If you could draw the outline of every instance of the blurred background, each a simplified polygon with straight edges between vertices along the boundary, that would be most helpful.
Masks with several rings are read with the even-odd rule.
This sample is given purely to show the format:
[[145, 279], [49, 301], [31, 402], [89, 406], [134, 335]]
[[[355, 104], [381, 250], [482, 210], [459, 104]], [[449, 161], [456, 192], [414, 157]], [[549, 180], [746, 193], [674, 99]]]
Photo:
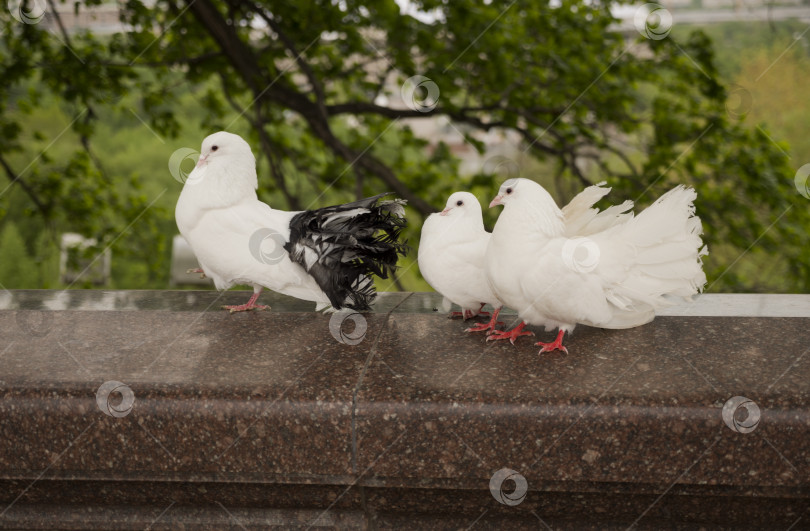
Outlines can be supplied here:
[[677, 183], [694, 185], [710, 254], [705, 260], [710, 291], [810, 292], [810, 133], [810, 82], [810, 4], [805, 0], [682, 0], [645, 4], [528, 0], [330, 0], [287, 2], [196, 0], [100, 1], [8, 0], [0, 18], [0, 288], [196, 288], [211, 285], [184, 271], [192, 264], [174, 223], [174, 205], [204, 137], [223, 128], [247, 138], [257, 157], [261, 199], [278, 209], [295, 210], [325, 206], [391, 190], [408, 201], [410, 255], [401, 261], [397, 278], [378, 282], [379, 290], [429, 290], [414, 264], [423, 217], [442, 207], [449, 193], [465, 188], [480, 197], [490, 230], [498, 212], [485, 208], [504, 179], [520, 176], [540, 181], [562, 205], [588, 184], [606, 181], [614, 188], [608, 201], [637, 200], [637, 212]]

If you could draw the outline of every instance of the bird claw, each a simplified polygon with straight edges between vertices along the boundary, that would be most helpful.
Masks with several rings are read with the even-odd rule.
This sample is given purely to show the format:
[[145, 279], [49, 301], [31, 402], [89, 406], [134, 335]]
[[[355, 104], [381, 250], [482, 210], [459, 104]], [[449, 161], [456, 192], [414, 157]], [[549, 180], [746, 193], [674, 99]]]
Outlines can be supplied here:
[[464, 310], [462, 314], [462, 312], [451, 312], [448, 317], [452, 319], [457, 318], [462, 318], [465, 320], [470, 319], [476, 317], [490, 317], [490, 312], [486, 312], [482, 311], [482, 310], [486, 303], [482, 303], [478, 311], [474, 312], [471, 310]]
[[490, 322], [476, 325], [472, 327], [465, 329], [465, 332], [478, 332], [487, 331], [487, 337], [495, 332], [496, 332], [495, 327], [499, 325], [503, 325], [504, 323], [500, 321]]
[[535, 334], [530, 331], [522, 330], [522, 325], [518, 325], [518, 326], [509, 331], [493, 330], [489, 335], [488, 333], [487, 341], [494, 341], [506, 339], [509, 339], [511, 344], [514, 345], [516, 339], [522, 336], [534, 336]]
[[270, 309], [270, 306], [266, 305], [253, 305], [244, 304], [240, 305], [225, 305], [220, 308], [227, 309], [231, 313], [245, 311], [257, 310], [262, 311]]
[[568, 351], [566, 347], [562, 345], [562, 341], [564, 334], [564, 330], [559, 330], [557, 338], [553, 342], [549, 343], [543, 342], [539, 342], [535, 343], [536, 346], [540, 346], [542, 347], [539, 354], [546, 352], [552, 352], [556, 350], [562, 351], [566, 354], [568, 354]]
[[496, 331], [496, 326], [505, 324], [502, 322], [497, 320], [501, 309], [500, 307], [496, 307], [491, 316], [490, 320], [485, 324], [479, 324], [469, 328], [464, 331], [469, 332], [475, 332], [486, 331], [488, 336]]
[[186, 274], [200, 273], [200, 279], [204, 279], [207, 278], [204, 272], [201, 268], [191, 268], [193, 269], [188, 269], [186, 270]]
[[449, 316], [449, 318], [454, 319], [458, 319], [460, 318], [464, 320], [467, 320], [476, 316], [475, 315], [471, 310], [464, 310], [464, 312], [451, 312]]
[[543, 346], [539, 352], [539, 354], [546, 352], [552, 352], [556, 350], [562, 351], [566, 354], [568, 354], [568, 351], [566, 347], [556, 342], [550, 343], [538, 342], [534, 344], [537, 346]]

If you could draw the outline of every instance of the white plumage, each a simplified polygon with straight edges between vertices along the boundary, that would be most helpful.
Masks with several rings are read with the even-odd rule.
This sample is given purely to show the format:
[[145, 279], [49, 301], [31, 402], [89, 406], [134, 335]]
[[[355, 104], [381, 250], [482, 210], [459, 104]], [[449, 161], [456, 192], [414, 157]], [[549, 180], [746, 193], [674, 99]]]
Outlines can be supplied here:
[[477, 315], [484, 304], [490, 304], [497, 308], [501, 305], [488, 283], [484, 269], [486, 251], [491, 235], [485, 230], [480, 203], [474, 195], [468, 192], [455, 192], [448, 198], [445, 209], [438, 213], [431, 214], [425, 221], [422, 228], [418, 253], [418, 262], [421, 273], [427, 282], [447, 299], [463, 308], [461, 314], [466, 318]]
[[[380, 196], [345, 205], [312, 211], [288, 212], [274, 209], [259, 200], [256, 194], [258, 183], [254, 157], [248, 144], [240, 136], [220, 131], [207, 137], [202, 143], [200, 159], [185, 183], [176, 206], [176, 225], [193, 250], [204, 273], [213, 279], [217, 289], [227, 289], [235, 285], [252, 285], [255, 294], [247, 304], [226, 308], [236, 311], [265, 307], [254, 304], [263, 287], [301, 299], [315, 302], [318, 309], [347, 306], [365, 310], [375, 294], [369, 268], [383, 276], [402, 248], [396, 240], [405, 220], [398, 217], [403, 208], [397, 201], [379, 202]], [[385, 233], [384, 237], [376, 238], [378, 230]], [[360, 256], [365, 263], [353, 259]]]
[[[628, 328], [645, 324], [655, 317], [655, 309], [672, 304], [679, 298], [688, 298], [700, 291], [706, 282], [702, 267], [701, 256], [708, 253], [701, 240], [702, 227], [693, 203], [697, 195], [693, 189], [677, 185], [636, 217], [629, 211], [634, 205], [629, 201], [600, 212], [592, 205], [611, 190], [601, 185], [590, 186], [563, 209], [558, 208], [551, 196], [538, 183], [525, 179], [512, 179], [503, 184], [490, 206], [501, 204], [505, 207], [495, 226], [486, 255], [486, 275], [494, 293], [506, 305], [515, 309], [526, 323], [561, 329], [555, 343], [538, 343], [544, 350], [565, 349], [561, 343], [564, 332], [573, 330], [578, 323], [605, 328]], [[505, 333], [495, 338], [510, 338], [509, 333]]]

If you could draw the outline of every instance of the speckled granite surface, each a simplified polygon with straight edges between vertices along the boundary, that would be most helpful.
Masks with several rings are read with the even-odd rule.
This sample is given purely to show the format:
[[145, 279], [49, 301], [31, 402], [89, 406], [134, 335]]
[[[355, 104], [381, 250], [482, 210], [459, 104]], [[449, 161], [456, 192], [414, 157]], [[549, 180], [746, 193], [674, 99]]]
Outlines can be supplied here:
[[[315, 314], [310, 304], [270, 294], [261, 296], [271, 311], [230, 315], [218, 306], [243, 302], [244, 292], [65, 292], [13, 291], [0, 294], [0, 528], [45, 528], [56, 519], [64, 529], [206, 529], [279, 527], [485, 529], [612, 528], [810, 528], [810, 317], [810, 297], [789, 298], [799, 317], [732, 315], [734, 300], [708, 297], [701, 309], [677, 308], [646, 326], [622, 332], [579, 327], [566, 341], [570, 354], [539, 354], [531, 339], [495, 344], [462, 332], [466, 325], [433, 311], [441, 302], [434, 294], [383, 294], [375, 312], [337, 324], [347, 316]], [[526, 498], [503, 504], [490, 492], [490, 480], [506, 467], [526, 480]], [[723, 418], [723, 405], [737, 395], [751, 400], [733, 415], [734, 401]], [[778, 316], [778, 298], [757, 305]], [[502, 485], [506, 503], [517, 484], [510, 478]], [[535, 329], [539, 340], [552, 335]]]

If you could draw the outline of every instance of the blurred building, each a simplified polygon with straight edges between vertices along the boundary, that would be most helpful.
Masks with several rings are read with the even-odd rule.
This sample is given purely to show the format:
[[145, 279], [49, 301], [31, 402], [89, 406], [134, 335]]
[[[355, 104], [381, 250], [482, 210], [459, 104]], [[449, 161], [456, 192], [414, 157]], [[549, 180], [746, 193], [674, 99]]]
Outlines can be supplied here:
[[98, 241], [93, 238], [88, 238], [76, 233], [63, 233], [60, 242], [60, 281], [65, 284], [72, 285], [82, 283], [88, 283], [98, 286], [108, 285], [111, 277], [111, 248], [98, 249]]

